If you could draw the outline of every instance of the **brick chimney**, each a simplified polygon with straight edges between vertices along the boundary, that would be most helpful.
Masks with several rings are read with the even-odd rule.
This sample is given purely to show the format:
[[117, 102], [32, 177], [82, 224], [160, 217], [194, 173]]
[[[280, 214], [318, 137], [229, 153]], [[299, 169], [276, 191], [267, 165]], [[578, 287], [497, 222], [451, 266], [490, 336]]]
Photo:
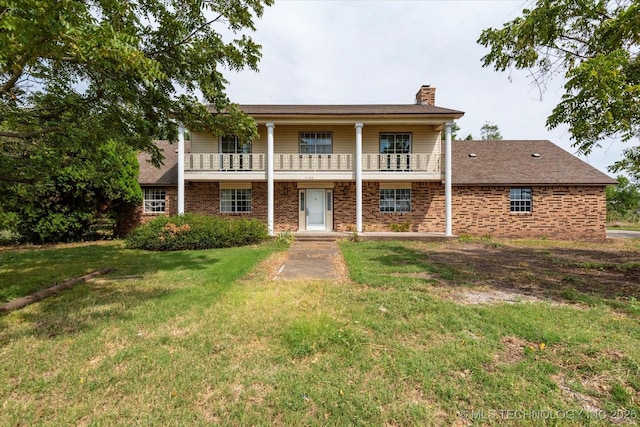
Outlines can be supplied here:
[[429, 85], [422, 85], [416, 95], [416, 104], [421, 105], [428, 105], [435, 106], [435, 94], [436, 88], [432, 87]]

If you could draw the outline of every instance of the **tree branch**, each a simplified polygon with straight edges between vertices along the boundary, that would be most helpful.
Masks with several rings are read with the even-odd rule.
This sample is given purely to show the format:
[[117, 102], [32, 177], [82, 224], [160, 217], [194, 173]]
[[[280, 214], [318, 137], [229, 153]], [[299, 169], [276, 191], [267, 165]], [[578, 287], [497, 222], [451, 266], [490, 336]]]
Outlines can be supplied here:
[[33, 138], [44, 134], [58, 131], [63, 129], [59, 126], [45, 128], [35, 131], [23, 133], [18, 132], [14, 132], [0, 131], [0, 137], [16, 138], [25, 140]]
[[162, 52], [166, 52], [168, 50], [172, 49], [185, 43], [188, 41], [196, 34], [204, 28], [208, 26], [221, 19], [224, 16], [220, 13], [217, 17], [203, 24], [195, 29], [181, 40], [180, 41], [169, 46], [163, 49], [155, 51], [150, 53], [150, 55], [156, 55]]

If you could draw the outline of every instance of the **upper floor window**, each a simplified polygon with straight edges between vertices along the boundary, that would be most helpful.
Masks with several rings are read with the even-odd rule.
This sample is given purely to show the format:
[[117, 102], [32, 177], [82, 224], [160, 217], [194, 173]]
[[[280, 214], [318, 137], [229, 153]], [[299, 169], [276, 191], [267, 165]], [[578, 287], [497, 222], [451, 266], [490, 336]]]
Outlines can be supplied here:
[[380, 171], [409, 171], [411, 166], [411, 133], [380, 133]]
[[220, 153], [225, 154], [246, 154], [251, 153], [251, 143], [247, 143], [243, 144], [236, 135], [225, 135], [220, 138]]
[[532, 212], [532, 192], [531, 188], [510, 188], [510, 212], [521, 213], [528, 213]]
[[144, 198], [143, 209], [144, 213], [164, 213], [166, 208], [166, 192], [164, 188], [155, 188], [144, 188]]
[[332, 154], [332, 132], [300, 132], [299, 137], [299, 146], [300, 154]]
[[220, 211], [223, 213], [228, 213], [251, 212], [252, 208], [252, 189], [220, 189]]
[[380, 154], [407, 154], [411, 153], [411, 133], [380, 133]]

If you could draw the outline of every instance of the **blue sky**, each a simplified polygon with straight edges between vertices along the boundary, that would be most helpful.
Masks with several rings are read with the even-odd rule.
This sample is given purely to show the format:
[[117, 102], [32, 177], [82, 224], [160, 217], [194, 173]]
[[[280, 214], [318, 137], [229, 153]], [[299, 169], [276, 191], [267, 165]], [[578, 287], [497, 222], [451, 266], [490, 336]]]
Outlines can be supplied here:
[[[465, 116], [458, 121], [462, 137], [470, 133], [479, 138], [480, 128], [485, 121], [497, 123], [505, 139], [549, 139], [571, 153], [575, 152], [566, 127], [548, 131], [545, 120], [562, 95], [562, 79], [553, 80], [543, 93], [532, 82], [526, 71], [496, 72], [480, 64], [486, 50], [475, 42], [484, 28], [497, 27], [519, 15], [526, 2], [521, 0], [444, 0], [438, 1], [402, 0], [276, 0], [275, 5], [266, 9], [263, 17], [256, 22], [257, 31], [251, 35], [255, 41], [263, 46], [259, 72], [225, 73], [229, 81], [227, 92], [233, 102], [244, 104], [398, 104], [413, 103], [415, 94], [422, 83], [436, 87], [436, 105], [465, 111]], [[606, 172], [606, 167], [619, 159], [625, 144], [619, 141], [603, 141], [601, 146], [583, 160]]]

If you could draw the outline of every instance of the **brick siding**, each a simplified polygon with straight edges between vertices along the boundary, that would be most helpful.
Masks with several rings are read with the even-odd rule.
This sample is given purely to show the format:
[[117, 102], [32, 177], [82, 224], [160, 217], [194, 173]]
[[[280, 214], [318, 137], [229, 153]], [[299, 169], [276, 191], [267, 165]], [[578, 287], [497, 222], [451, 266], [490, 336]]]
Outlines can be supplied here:
[[[509, 187], [470, 186], [465, 187], [453, 187], [452, 203], [453, 223], [453, 233], [457, 235], [504, 237], [578, 239], [602, 239], [606, 237], [606, 207], [604, 186], [575, 186], [532, 187], [532, 213], [510, 213]], [[429, 232], [444, 232], [444, 186], [439, 182], [413, 182], [411, 188], [411, 213], [388, 213], [379, 211], [379, 192], [380, 186], [378, 182], [363, 182], [363, 231], [392, 231], [392, 225], [410, 223], [410, 231]], [[240, 217], [267, 220], [267, 182], [252, 182], [252, 213], [219, 213], [220, 188], [218, 182], [193, 182], [185, 186], [185, 211], [224, 217]], [[298, 210], [298, 188], [296, 182], [275, 182], [274, 231], [295, 231], [299, 229]], [[334, 183], [333, 223], [336, 231], [350, 232], [355, 230], [355, 182], [344, 181]], [[166, 209], [168, 214], [177, 214], [177, 187], [166, 187]], [[140, 222], [144, 223], [157, 215], [141, 213]]]
[[[444, 230], [444, 191], [442, 186], [435, 182], [413, 182], [411, 189], [411, 212], [403, 213], [379, 212], [379, 194], [380, 186], [378, 182], [363, 182], [363, 231], [391, 231], [393, 224], [410, 224], [410, 231], [429, 232], [436, 232]], [[336, 184], [334, 191], [334, 224], [336, 231], [355, 231], [355, 182], [341, 182]]]
[[[274, 182], [274, 229], [276, 232], [281, 231], [297, 231], [299, 227], [298, 202], [299, 194], [298, 188], [296, 182]], [[264, 192], [265, 196], [264, 201], [265, 219], [266, 221], [267, 199], [266, 185], [265, 183]]]
[[544, 237], [562, 239], [604, 239], [606, 235], [605, 223], [606, 219], [606, 204], [604, 187], [584, 186], [580, 187], [568, 186], [539, 187], [533, 186], [532, 191], [532, 213], [510, 213], [509, 187], [454, 187], [452, 203], [453, 217], [453, 233], [459, 235], [467, 234], [478, 236], [538, 238]]

